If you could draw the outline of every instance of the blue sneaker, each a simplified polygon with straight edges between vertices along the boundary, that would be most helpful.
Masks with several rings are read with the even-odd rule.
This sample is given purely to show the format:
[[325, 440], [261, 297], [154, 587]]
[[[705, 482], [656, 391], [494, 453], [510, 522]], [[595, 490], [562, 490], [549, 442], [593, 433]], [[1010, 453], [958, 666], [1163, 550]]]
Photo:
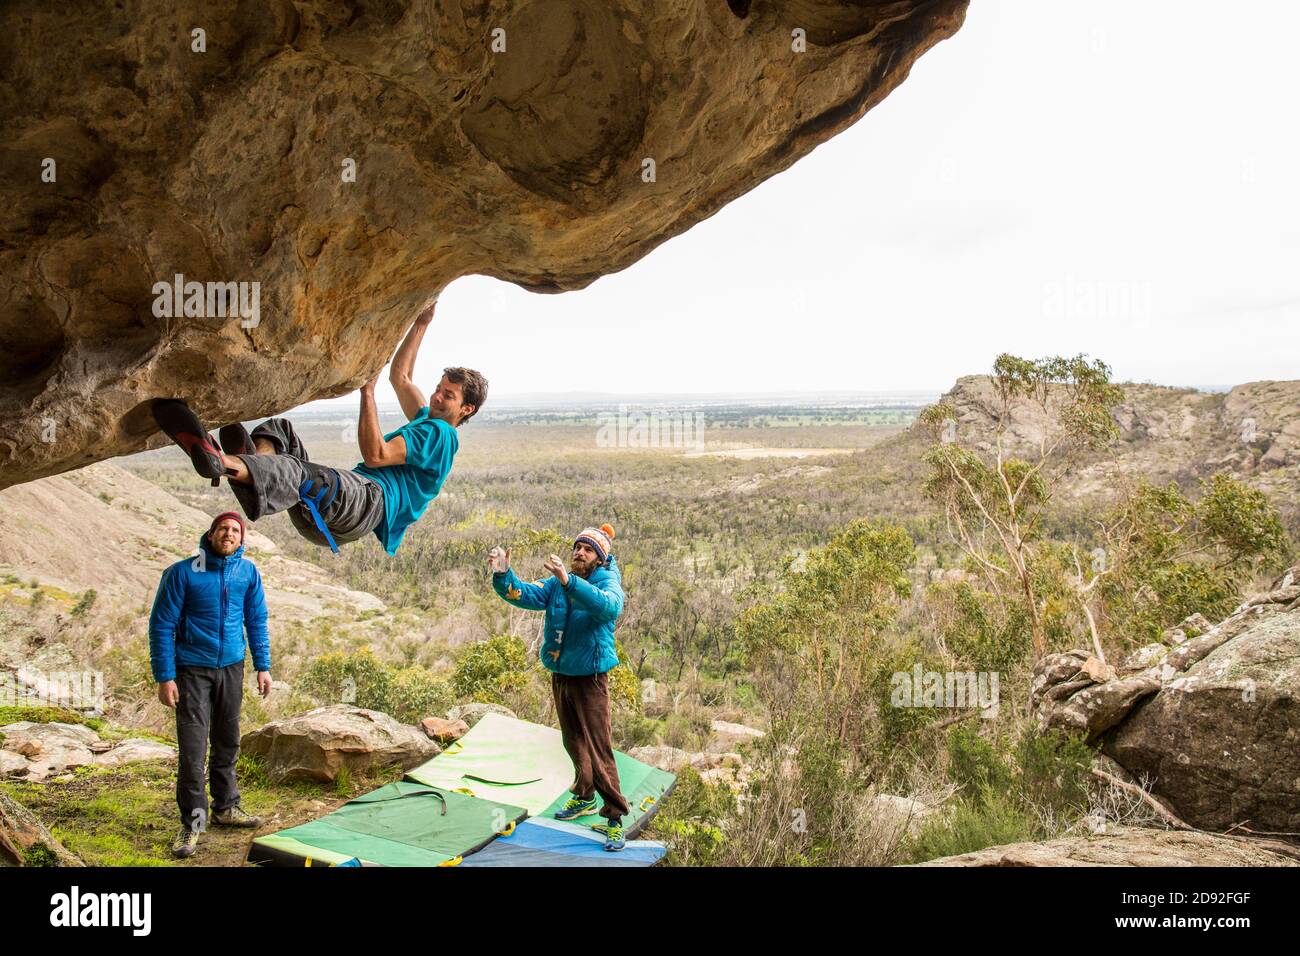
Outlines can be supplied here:
[[618, 851], [624, 849], [626, 845], [623, 827], [620, 821], [610, 820], [608, 824], [601, 828], [606, 836], [606, 841], [604, 849], [608, 851]]
[[565, 804], [563, 808], [555, 813], [554, 818], [561, 821], [570, 820], [594, 813], [599, 806], [594, 798], [584, 799], [577, 797], [573, 797]]

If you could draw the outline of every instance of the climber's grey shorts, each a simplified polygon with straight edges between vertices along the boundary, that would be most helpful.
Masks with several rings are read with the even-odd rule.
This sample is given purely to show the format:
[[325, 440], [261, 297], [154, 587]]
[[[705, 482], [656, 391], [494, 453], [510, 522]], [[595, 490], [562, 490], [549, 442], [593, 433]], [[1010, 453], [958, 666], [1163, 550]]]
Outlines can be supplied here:
[[[271, 418], [256, 427], [251, 434], [254, 439], [263, 438], [270, 440], [277, 454], [239, 455], [250, 471], [251, 485], [230, 481], [229, 485], [250, 521], [282, 511], [288, 511], [291, 521], [303, 537], [322, 546], [328, 546], [328, 542], [316, 527], [309, 512], [301, 503], [300, 488], [321, 466], [310, 465], [305, 447], [287, 418]], [[384, 497], [382, 487], [372, 479], [351, 470], [333, 469], [339, 480], [338, 494], [322, 516], [335, 539], [340, 543], [358, 540], [373, 532], [384, 518]]]

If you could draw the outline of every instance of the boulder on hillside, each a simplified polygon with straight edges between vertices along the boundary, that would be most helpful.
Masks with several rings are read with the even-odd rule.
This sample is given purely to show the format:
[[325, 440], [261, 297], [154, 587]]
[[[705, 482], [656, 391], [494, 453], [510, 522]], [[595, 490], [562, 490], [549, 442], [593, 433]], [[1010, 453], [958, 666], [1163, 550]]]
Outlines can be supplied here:
[[765, 736], [765, 731], [744, 725], [720, 720], [713, 720], [711, 724], [712, 734], [704, 750], [709, 753], [721, 753], [732, 752], [746, 743], [750, 743]]
[[1160, 692], [1139, 706], [1107, 736], [1103, 750], [1134, 775], [1151, 779], [1153, 793], [1163, 798], [1189, 823], [1206, 829], [1224, 830], [1240, 824], [1256, 832], [1300, 833], [1300, 592], [1292, 582], [1300, 581], [1300, 567], [1287, 572], [1287, 584], [1248, 602], [1241, 610], [1201, 637], [1193, 638], [1167, 655]]
[[102, 740], [97, 732], [85, 725], [54, 722], [42, 723], [25, 721], [0, 727], [5, 739], [0, 747], [0, 776], [20, 776], [29, 781], [38, 782], [81, 766], [117, 767], [132, 762], [157, 759], [176, 760], [178, 751], [169, 745], [145, 738], [130, 738], [115, 744]]
[[1032, 867], [1141, 866], [1146, 867], [1263, 866], [1296, 867], [1300, 863], [1253, 844], [1197, 832], [1120, 827], [1101, 834], [1082, 835], [1039, 843], [1021, 843], [992, 847], [970, 853], [929, 860], [919, 866], [1003, 867], [1012, 866]]
[[628, 755], [637, 760], [667, 772], [675, 774], [690, 763], [692, 755], [684, 750], [669, 746], [639, 746], [629, 750]]
[[420, 723], [422, 729], [429, 738], [443, 744], [450, 743], [458, 739], [469, 730], [469, 724], [463, 720], [453, 720], [431, 716], [422, 719]]
[[264, 760], [270, 778], [277, 781], [298, 780], [333, 782], [344, 767], [351, 772], [394, 766], [410, 769], [440, 753], [441, 748], [416, 727], [403, 724], [386, 714], [349, 705], [335, 704], [271, 723], [244, 735], [240, 748]]
[[95, 747], [101, 743], [99, 736], [94, 730], [83, 725], [54, 722], [42, 723], [24, 721], [0, 727], [0, 733], [4, 733], [3, 749], [26, 759], [25, 773], [28, 779], [42, 780], [51, 775], [93, 762]]
[[1160, 686], [1159, 676], [1151, 669], [1119, 678], [1113, 669], [1102, 666], [1087, 652], [1077, 650], [1045, 656], [1035, 665], [1030, 690], [1030, 704], [1042, 729], [1056, 729], [1093, 739], [1123, 719], [1136, 701], [1157, 691]]
[[161, 742], [145, 738], [127, 738], [107, 751], [95, 754], [94, 765], [101, 767], [118, 767], [128, 763], [152, 760], [176, 761], [178, 757], [177, 749]]
[[1202, 631], [1203, 619], [1183, 622], [1182, 641], [1162, 654], [1147, 647], [1131, 656], [1119, 670], [1147, 663], [1145, 669], [1100, 682], [1082, 672], [1083, 651], [1047, 656], [1035, 668], [1030, 701], [1042, 725], [1080, 732], [1103, 742], [1103, 750], [1133, 777], [1150, 781], [1152, 792], [1191, 825], [1221, 831], [1240, 825], [1255, 832], [1292, 833], [1300, 831], [1300, 566], [1287, 571], [1267, 592], [1249, 599], [1232, 616]]
[[506, 707], [497, 704], [489, 703], [472, 702], [452, 707], [447, 713], [447, 719], [452, 721], [463, 720], [471, 729], [486, 713], [497, 713], [513, 718], [517, 716]]

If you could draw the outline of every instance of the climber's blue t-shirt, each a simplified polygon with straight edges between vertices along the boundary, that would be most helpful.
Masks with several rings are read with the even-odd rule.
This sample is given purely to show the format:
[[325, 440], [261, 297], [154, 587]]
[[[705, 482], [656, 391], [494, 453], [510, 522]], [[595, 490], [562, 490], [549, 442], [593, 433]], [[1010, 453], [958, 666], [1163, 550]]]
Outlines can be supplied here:
[[429, 418], [429, 407], [424, 406], [415, 419], [383, 437], [386, 442], [401, 434], [406, 444], [405, 464], [371, 467], [360, 462], [353, 470], [377, 482], [384, 491], [385, 517], [375, 528], [375, 532], [388, 554], [394, 555], [402, 542], [406, 528], [420, 518], [430, 501], [437, 496], [443, 483], [451, 470], [458, 443], [457, 429], [442, 420]]

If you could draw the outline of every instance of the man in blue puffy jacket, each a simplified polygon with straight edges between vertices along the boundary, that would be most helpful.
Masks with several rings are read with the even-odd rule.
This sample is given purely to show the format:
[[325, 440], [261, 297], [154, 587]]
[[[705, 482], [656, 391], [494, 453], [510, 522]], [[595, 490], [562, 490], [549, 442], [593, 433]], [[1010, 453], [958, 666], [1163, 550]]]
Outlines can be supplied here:
[[[608, 524], [585, 530], [575, 538], [569, 569], [557, 555], [551, 555], [544, 566], [551, 576], [532, 583], [521, 581], [509, 565], [509, 551], [494, 547], [488, 558], [495, 592], [514, 607], [545, 611], [541, 663], [552, 672], [552, 690], [563, 743], [576, 769], [571, 798], [555, 816], [558, 820], [572, 820], [597, 813], [606, 818], [606, 850], [622, 850], [625, 845], [622, 819], [630, 810], [621, 790], [612, 746], [608, 673], [618, 663], [613, 632], [624, 605], [620, 571], [611, 552], [614, 529]], [[596, 803], [597, 792], [604, 804]]]
[[175, 563], [164, 572], [154, 602], [149, 625], [151, 664], [161, 703], [176, 710], [178, 751], [177, 801], [181, 819], [180, 833], [171, 847], [176, 858], [191, 857], [208, 822], [208, 804], [204, 786], [204, 766], [210, 737], [211, 757], [208, 770], [213, 806], [212, 823], [254, 829], [261, 821], [241, 810], [235, 772], [240, 739], [240, 715], [246, 642], [253, 656], [259, 693], [265, 698], [271, 689], [267, 607], [259, 573], [252, 561], [243, 557], [244, 524], [237, 512], [219, 514], [201, 539], [198, 554]]

